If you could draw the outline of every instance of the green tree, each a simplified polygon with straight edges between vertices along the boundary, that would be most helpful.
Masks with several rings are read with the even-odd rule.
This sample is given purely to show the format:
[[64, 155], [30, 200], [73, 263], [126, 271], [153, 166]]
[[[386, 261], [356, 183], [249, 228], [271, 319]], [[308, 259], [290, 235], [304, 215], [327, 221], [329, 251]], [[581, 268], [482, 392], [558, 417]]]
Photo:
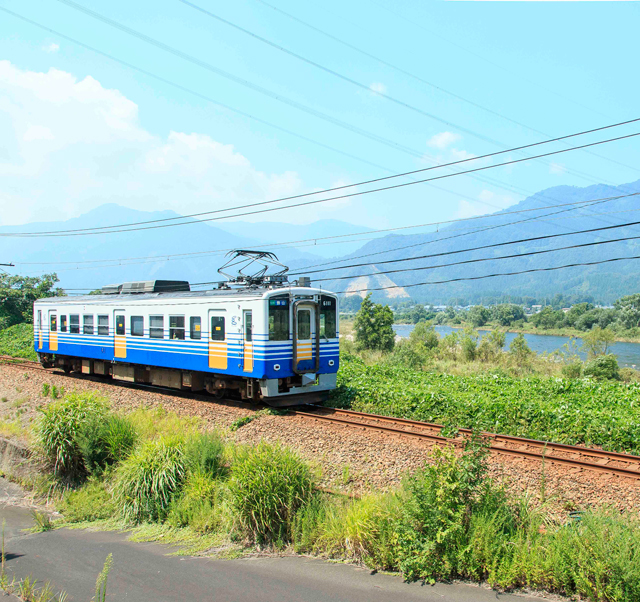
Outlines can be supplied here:
[[523, 334], [519, 333], [512, 341], [509, 348], [509, 352], [514, 358], [519, 365], [525, 364], [533, 354], [533, 352], [528, 345]]
[[616, 357], [611, 354], [606, 355], [600, 355], [585, 363], [583, 372], [585, 376], [593, 378], [597, 380], [620, 380], [619, 366]]
[[557, 328], [557, 327], [561, 326], [564, 320], [564, 313], [560, 310], [555, 310], [550, 306], [546, 306], [541, 311], [530, 318], [530, 322], [536, 326], [536, 328], [547, 329]]
[[355, 337], [356, 345], [361, 349], [365, 349], [387, 351], [391, 351], [395, 343], [395, 333], [392, 328], [394, 321], [394, 316], [392, 311], [388, 305], [374, 304], [371, 300], [371, 294], [368, 294], [363, 300], [360, 309], [356, 315], [354, 323]]
[[409, 336], [409, 339], [412, 344], [424, 346], [425, 349], [434, 349], [438, 347], [439, 343], [439, 337], [432, 325], [426, 322], [419, 322]]
[[577, 320], [584, 314], [594, 308], [593, 304], [584, 302], [574, 305], [569, 310], [565, 315], [564, 321], [565, 325], [570, 327], [574, 327]]
[[501, 304], [493, 307], [493, 318], [502, 326], [509, 326], [519, 320], [523, 320], [527, 319], [521, 306], [513, 304]]
[[469, 310], [468, 315], [468, 320], [474, 328], [477, 328], [485, 325], [489, 320], [491, 316], [490, 311], [482, 305], [476, 305]]
[[583, 343], [582, 348], [587, 351], [589, 357], [591, 358], [602, 355], [606, 355], [610, 346], [615, 340], [615, 333], [609, 328], [603, 328], [596, 326], [582, 337]]
[[425, 321], [429, 319], [429, 315], [423, 305], [416, 305], [409, 313], [410, 321], [415, 324], [417, 324], [422, 321]]
[[625, 296], [617, 300], [614, 305], [618, 312], [620, 324], [627, 329], [638, 327], [640, 324], [640, 293], [636, 293], [636, 294]]
[[5, 328], [20, 323], [33, 321], [33, 302], [40, 298], [64, 295], [63, 289], [53, 287], [58, 281], [57, 275], [53, 273], [38, 277], [12, 276], [8, 274], [0, 274], [0, 328]]

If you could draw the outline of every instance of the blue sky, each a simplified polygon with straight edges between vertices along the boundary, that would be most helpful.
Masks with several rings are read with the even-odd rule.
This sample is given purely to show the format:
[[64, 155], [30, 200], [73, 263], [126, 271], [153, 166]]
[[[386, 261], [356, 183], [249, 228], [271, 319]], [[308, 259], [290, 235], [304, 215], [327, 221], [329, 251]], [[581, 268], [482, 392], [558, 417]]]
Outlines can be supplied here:
[[[306, 2], [268, 0], [271, 5], [429, 82], [514, 121], [507, 120], [452, 97], [319, 34], [257, 0], [194, 3], [238, 25], [344, 75], [449, 122], [427, 118], [293, 58], [175, 0], [140, 2], [76, 0], [82, 5], [270, 91], [390, 141], [392, 145], [381, 144], [269, 98], [147, 44], [57, 1], [0, 0], [0, 5], [187, 88], [353, 156], [344, 155], [228, 111], [195, 96], [145, 76], [4, 13], [0, 13], [0, 133], [7, 143], [0, 155], [3, 215], [0, 223], [12, 224], [46, 218], [67, 219], [108, 201], [140, 209], [173, 209], [183, 214], [273, 198], [409, 170], [640, 116], [638, 108], [637, 35], [640, 10], [635, 2], [415, 2], [382, 0]], [[579, 151], [549, 160], [493, 170], [482, 175], [488, 182], [460, 176], [437, 184], [447, 191], [422, 185], [354, 200], [252, 218], [304, 223], [327, 216], [378, 228], [462, 217], [508, 206], [536, 191], [560, 184], [583, 186], [598, 182], [619, 184], [640, 179], [640, 171]], [[593, 152], [629, 166], [640, 165], [640, 141], [633, 139], [595, 148]], [[640, 130], [637, 125], [612, 132], [614, 136]]]

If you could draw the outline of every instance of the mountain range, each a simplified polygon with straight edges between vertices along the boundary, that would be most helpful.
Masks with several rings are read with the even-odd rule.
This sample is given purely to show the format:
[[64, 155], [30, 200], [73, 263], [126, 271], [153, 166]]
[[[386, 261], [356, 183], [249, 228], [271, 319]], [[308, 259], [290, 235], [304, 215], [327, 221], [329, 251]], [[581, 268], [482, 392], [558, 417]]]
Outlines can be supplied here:
[[[613, 258], [640, 256], [640, 225], [633, 225], [580, 235], [568, 233], [638, 221], [640, 206], [640, 180], [619, 186], [599, 185], [584, 187], [557, 186], [540, 192], [502, 211], [440, 228], [438, 232], [382, 235], [372, 239], [371, 229], [331, 218], [302, 226], [275, 222], [202, 222], [174, 228], [164, 227], [179, 215], [170, 211], [143, 212], [113, 204], [103, 205], [74, 219], [0, 227], [0, 261], [17, 264], [10, 272], [24, 275], [57, 272], [61, 286], [70, 291], [91, 290], [110, 283], [150, 279], [184, 279], [194, 283], [220, 281], [218, 270], [228, 250], [242, 248], [271, 250], [295, 273], [308, 272], [314, 281], [331, 290], [354, 296], [374, 288], [374, 298], [399, 300], [411, 298], [428, 303], [446, 303], [455, 298], [471, 303], [507, 296], [549, 297], [558, 293], [607, 302], [640, 289], [640, 261], [632, 259], [596, 265], [582, 265], [560, 270], [547, 270], [560, 265], [591, 263]], [[81, 229], [148, 221], [158, 220], [139, 231], [85, 236]], [[72, 236], [19, 238], [1, 235], [19, 232], [43, 232], [75, 229]], [[558, 237], [482, 249], [488, 245], [552, 235]], [[585, 247], [580, 245], [636, 236], [639, 238]], [[347, 242], [324, 239], [344, 235], [359, 235]], [[524, 272], [528, 273], [484, 278], [485, 275]], [[567, 205], [599, 200], [588, 205]], [[384, 263], [409, 258], [410, 262]], [[548, 252], [568, 245], [574, 248]], [[288, 241], [292, 244], [270, 247]]]

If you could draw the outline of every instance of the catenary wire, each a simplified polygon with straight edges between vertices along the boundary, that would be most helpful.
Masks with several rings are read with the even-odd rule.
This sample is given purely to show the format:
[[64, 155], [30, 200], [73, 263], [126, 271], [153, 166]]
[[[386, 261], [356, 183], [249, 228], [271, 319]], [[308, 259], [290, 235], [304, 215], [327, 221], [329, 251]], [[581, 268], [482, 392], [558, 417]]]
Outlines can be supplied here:
[[[515, 164], [543, 157], [552, 156], [572, 151], [608, 143], [632, 138], [640, 135], [640, 131], [634, 133], [549, 152], [537, 155], [515, 159], [492, 165], [479, 167], [459, 172], [448, 173], [430, 178], [397, 184], [390, 186], [310, 201], [272, 208], [263, 209], [237, 214], [228, 215], [174, 224], [163, 224], [151, 226], [111, 230], [107, 232], [68, 232], [62, 231], [58, 233], [0, 233], [0, 237], [29, 237], [33, 238], [50, 237], [83, 236], [99, 234], [111, 234], [121, 232], [130, 232], [195, 224], [276, 211], [311, 205], [371, 194], [379, 192], [397, 189], [433, 181]], [[255, 204], [257, 206], [270, 203], [267, 201]]]

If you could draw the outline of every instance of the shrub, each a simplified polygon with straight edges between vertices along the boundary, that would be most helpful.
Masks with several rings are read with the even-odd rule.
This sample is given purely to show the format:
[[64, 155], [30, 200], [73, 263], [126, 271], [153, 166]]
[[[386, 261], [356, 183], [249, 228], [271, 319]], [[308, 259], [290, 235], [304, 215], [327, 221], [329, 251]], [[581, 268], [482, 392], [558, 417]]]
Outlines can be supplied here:
[[80, 476], [86, 471], [78, 441], [78, 434], [83, 426], [91, 421], [98, 420], [105, 416], [107, 412], [107, 405], [104, 399], [92, 393], [68, 394], [64, 400], [52, 403], [45, 407], [38, 409], [41, 413], [35, 427], [36, 439], [45, 457], [52, 465], [54, 473], [62, 476], [73, 477]]
[[114, 512], [114, 505], [112, 496], [107, 490], [102, 482], [90, 480], [82, 487], [78, 489], [68, 491], [64, 496], [60, 509], [66, 521], [72, 523], [88, 521], [92, 521], [110, 518]]
[[465, 329], [460, 338], [460, 343], [462, 354], [464, 360], [470, 362], [474, 360], [476, 356], [478, 337], [477, 333], [471, 329]]
[[432, 325], [426, 322], [419, 322], [410, 334], [409, 339], [411, 343], [420, 343], [428, 350], [437, 348], [440, 340], [438, 335]]
[[579, 379], [582, 375], [582, 368], [583, 370], [582, 362], [578, 361], [573, 361], [566, 364], [562, 367], [562, 374], [565, 378], [572, 379]]
[[526, 363], [532, 356], [533, 352], [528, 345], [523, 334], [519, 333], [512, 341], [509, 347], [509, 352], [515, 360], [517, 364], [522, 365]]
[[295, 454], [287, 448], [260, 443], [257, 447], [239, 453], [232, 467], [229, 485], [230, 500], [240, 527], [246, 534], [259, 543], [271, 542], [277, 545], [281, 545], [290, 539], [290, 529], [292, 520], [297, 510], [311, 499], [314, 489], [314, 480], [308, 466]]
[[599, 380], [620, 380], [619, 366], [616, 357], [613, 355], [600, 355], [585, 363], [584, 370], [584, 375]]
[[167, 521], [175, 527], [184, 527], [188, 526], [200, 533], [211, 532], [220, 529], [221, 525], [226, 519], [225, 513], [226, 509], [223, 485], [206, 474], [196, 473], [189, 476], [182, 491], [182, 495], [172, 502]]
[[95, 417], [88, 421], [80, 427], [77, 437], [78, 444], [87, 472], [92, 473], [102, 473], [107, 466], [116, 464], [126, 458], [132, 451], [136, 444], [137, 436], [133, 425], [125, 418], [114, 415]]
[[120, 464], [116, 471], [113, 491], [116, 504], [126, 519], [136, 522], [161, 520], [165, 518], [173, 498], [182, 485], [186, 474], [186, 461], [183, 449], [183, 442], [179, 439], [160, 438], [145, 442]]
[[37, 355], [34, 349], [33, 323], [22, 323], [6, 328], [0, 329], [0, 354], [15, 357], [37, 360]]
[[187, 439], [185, 446], [185, 454], [187, 466], [190, 472], [206, 475], [212, 478], [219, 476], [224, 473], [226, 469], [224, 461], [224, 444], [218, 433], [206, 432], [208, 433], [197, 434]]

